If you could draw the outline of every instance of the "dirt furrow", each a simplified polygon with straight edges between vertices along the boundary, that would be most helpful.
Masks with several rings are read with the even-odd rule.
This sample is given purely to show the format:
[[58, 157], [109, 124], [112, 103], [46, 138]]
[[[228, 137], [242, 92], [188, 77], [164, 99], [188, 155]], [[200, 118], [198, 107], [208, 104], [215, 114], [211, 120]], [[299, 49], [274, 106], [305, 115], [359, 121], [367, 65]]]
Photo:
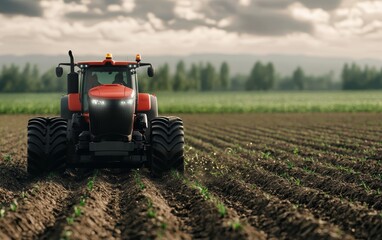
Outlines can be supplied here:
[[19, 239], [32, 239], [44, 233], [45, 229], [51, 227], [55, 224], [57, 215], [62, 211], [73, 196], [71, 195], [69, 190], [61, 183], [49, 179], [48, 181], [38, 182], [35, 187], [27, 192], [28, 195], [23, 199], [19, 200], [17, 204], [7, 211], [4, 218], [0, 220], [0, 239], [6, 239], [10, 238]]
[[167, 200], [169, 204], [174, 210], [174, 214], [184, 221], [186, 227], [191, 235], [193, 239], [265, 239], [265, 234], [244, 224], [241, 228], [235, 228], [235, 219], [232, 219], [232, 215], [223, 216], [219, 213], [216, 205], [212, 202], [204, 198], [196, 188], [192, 188], [183, 181], [189, 181], [181, 178], [173, 177], [169, 176], [167, 180], [158, 182], [155, 183]]
[[[314, 215], [339, 226], [344, 231], [355, 236], [357, 238], [365, 238], [369, 237], [372, 239], [382, 237], [382, 219], [379, 212], [364, 207], [364, 206], [351, 203], [345, 200], [333, 197], [320, 190], [303, 187], [294, 184], [276, 174], [265, 170], [258, 166], [253, 166], [243, 163], [241, 159], [231, 155], [223, 162], [217, 160], [222, 156], [209, 154], [210, 150], [204, 157], [210, 160], [210, 164], [214, 163], [218, 165], [223, 164], [227, 167], [220, 166], [224, 172], [228, 172], [237, 178], [242, 179], [251, 184], [255, 184], [264, 190], [279, 197], [279, 198], [288, 200], [295, 204], [299, 204], [309, 209]], [[195, 142], [195, 146], [189, 138], [189, 144], [198, 149], [198, 142]], [[203, 152], [198, 155], [203, 158]]]
[[[367, 203], [369, 207], [375, 208], [377, 210], [382, 210], [382, 198], [380, 192], [369, 190], [366, 187], [346, 182], [341, 182], [329, 176], [322, 176], [315, 173], [309, 172], [289, 164], [287, 157], [284, 161], [276, 161], [271, 158], [264, 159], [263, 160], [260, 153], [248, 151], [242, 148], [236, 149], [235, 154], [248, 161], [252, 164], [259, 165], [271, 172], [278, 173], [279, 175], [296, 182], [296, 184], [302, 185], [307, 187], [319, 189], [339, 197], [345, 197], [350, 200], [354, 200]], [[220, 152], [219, 148], [229, 148], [230, 146], [235, 147], [228, 143], [212, 137], [203, 136], [201, 138], [206, 140], [205, 146], [210, 146], [210, 149], [214, 152]]]
[[[370, 176], [370, 172], [367, 173], [357, 172], [352, 169], [345, 166], [328, 164], [321, 160], [321, 158], [314, 161], [310, 158], [308, 159], [299, 155], [303, 150], [297, 148], [297, 152], [292, 151], [293, 147], [286, 143], [272, 142], [269, 147], [267, 143], [272, 141], [269, 139], [264, 139], [260, 144], [256, 144], [244, 145], [243, 143], [250, 141], [236, 136], [234, 137], [243, 144], [234, 144], [230, 143], [231, 136], [229, 134], [223, 135], [211, 130], [209, 136], [198, 130], [194, 130], [192, 133], [208, 142], [213, 142], [226, 149], [229, 148], [239, 152], [244, 149], [247, 154], [257, 154], [248, 150], [259, 151], [270, 160], [274, 159], [283, 161], [284, 163], [286, 159], [295, 166], [303, 169], [307, 171], [314, 172], [325, 176], [334, 177], [346, 183], [352, 183], [363, 186], [365, 189], [370, 188], [378, 191], [382, 191], [382, 184], [378, 178]], [[286, 152], [284, 149], [291, 150]], [[284, 145], [288, 145], [285, 148]]]
[[273, 196], [266, 194], [254, 186], [249, 187], [244, 183], [232, 178], [229, 176], [215, 176], [208, 177], [207, 186], [213, 191], [223, 196], [227, 204], [231, 204], [249, 219], [251, 223], [260, 229], [264, 230], [269, 236], [281, 239], [353, 239], [353, 237], [342, 232], [339, 228], [320, 219], [316, 219], [310, 212], [296, 206], [285, 200], [281, 201]]
[[[115, 229], [116, 223], [116, 219], [113, 214], [109, 214], [108, 209], [108, 205], [112, 200], [114, 188], [107, 182], [105, 180], [103, 176], [97, 176], [95, 180], [88, 180], [84, 187], [85, 187], [78, 197], [76, 205], [73, 206], [72, 210], [66, 218], [66, 225], [62, 230], [59, 237], [66, 237], [67, 235], [71, 239], [117, 239], [120, 233], [118, 229]], [[91, 183], [92, 184], [95, 186], [90, 190]], [[92, 183], [89, 181], [95, 181]]]
[[172, 212], [165, 199], [161, 195], [160, 191], [148, 180], [143, 180], [139, 172], [136, 176], [131, 176], [121, 182], [121, 197], [120, 201], [121, 219], [120, 218], [121, 236], [124, 239], [190, 239], [190, 235], [182, 230], [182, 222]]

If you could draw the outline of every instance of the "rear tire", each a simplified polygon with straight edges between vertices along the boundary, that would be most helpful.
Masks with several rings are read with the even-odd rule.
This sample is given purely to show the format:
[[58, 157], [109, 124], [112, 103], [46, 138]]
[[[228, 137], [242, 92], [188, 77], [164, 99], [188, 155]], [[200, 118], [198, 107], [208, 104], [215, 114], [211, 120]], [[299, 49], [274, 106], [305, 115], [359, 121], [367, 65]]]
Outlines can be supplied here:
[[64, 171], [66, 166], [67, 146], [67, 124], [66, 120], [58, 117], [54, 118], [47, 118], [39, 117], [28, 120], [28, 145], [27, 168], [28, 173], [35, 176], [40, 175], [54, 171]]
[[151, 122], [151, 142], [150, 165], [150, 170], [152, 175], [156, 177], [161, 176], [162, 174], [171, 170], [175, 170], [181, 173], [185, 172], [184, 171], [184, 132], [183, 123], [181, 119], [177, 117], [155, 117]]

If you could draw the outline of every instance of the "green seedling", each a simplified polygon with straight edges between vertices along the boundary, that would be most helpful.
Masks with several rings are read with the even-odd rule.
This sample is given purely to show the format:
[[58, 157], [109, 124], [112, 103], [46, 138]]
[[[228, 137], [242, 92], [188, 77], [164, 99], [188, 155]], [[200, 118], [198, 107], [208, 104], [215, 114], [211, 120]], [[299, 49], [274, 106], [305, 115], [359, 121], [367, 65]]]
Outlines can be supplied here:
[[145, 189], [145, 186], [141, 179], [140, 174], [139, 175], [138, 171], [134, 171], [134, 178], [136, 183], [139, 187], [141, 190]]
[[74, 222], [74, 217], [70, 216], [72, 217], [67, 217], [66, 220], [69, 225], [72, 225]]
[[10, 210], [14, 212], [17, 211], [18, 204], [16, 200], [12, 200], [14, 201], [10, 204]]
[[303, 167], [303, 170], [308, 173], [310, 174], [314, 174], [315, 172], [307, 167]]
[[21, 198], [24, 199], [29, 197], [29, 194], [27, 192], [23, 191], [22, 191], [20, 195]]
[[8, 154], [3, 154], [3, 160], [6, 162], [10, 162], [14, 159], [12, 159], [12, 155]]
[[283, 178], [289, 179], [290, 177], [288, 173], [282, 173], [279, 175]]
[[147, 199], [147, 205], [148, 209], [147, 212], [147, 216], [150, 218], [154, 218], [156, 217], [156, 213], [153, 207], [153, 204], [151, 200], [149, 199]]
[[63, 240], [69, 240], [71, 238], [72, 232], [68, 230], [65, 230], [61, 238]]
[[217, 205], [218, 211], [221, 217], [224, 217], [227, 213], [227, 211], [223, 203], [218, 203]]
[[287, 163], [288, 169], [292, 169], [294, 166], [294, 164], [292, 162], [288, 161]]
[[5, 216], [5, 212], [6, 212], [4, 208], [1, 208], [0, 211], [0, 218], [3, 218]]
[[179, 180], [182, 179], [182, 175], [177, 171], [175, 170], [171, 170], [171, 176]]
[[89, 192], [93, 190], [94, 184], [94, 179], [92, 178], [87, 184], [87, 189]]
[[156, 213], [153, 209], [149, 209], [147, 212], [147, 216], [150, 218], [155, 218], [156, 217]]
[[295, 147], [293, 151], [294, 156], [295, 155], [298, 155], [299, 154], [299, 150], [298, 147]]
[[263, 152], [262, 154], [262, 158], [267, 159], [269, 159], [271, 156], [271, 152]]
[[371, 190], [371, 189], [363, 180], [360, 185], [368, 192], [372, 191]]
[[302, 185], [301, 184], [301, 180], [298, 178], [296, 178], [292, 177], [293, 182], [298, 186]]
[[339, 165], [341, 166], [337, 166], [336, 168], [342, 171], [349, 173], [355, 173], [355, 171], [351, 168], [343, 166]]
[[78, 206], [74, 206], [74, 216], [77, 217], [81, 216], [82, 212], [82, 209]]
[[242, 230], [243, 227], [241, 223], [237, 220], [237, 221], [232, 222], [231, 225], [231, 226], [234, 231], [238, 231]]
[[79, 205], [82, 207], [85, 206], [86, 202], [86, 197], [85, 196], [81, 196]]
[[162, 222], [160, 226], [162, 230], [166, 230], [167, 228], [167, 224], [163, 222]]
[[204, 199], [206, 200], [210, 199], [210, 194], [207, 188], [204, 186], [198, 183], [195, 183], [196, 188], [198, 189]]

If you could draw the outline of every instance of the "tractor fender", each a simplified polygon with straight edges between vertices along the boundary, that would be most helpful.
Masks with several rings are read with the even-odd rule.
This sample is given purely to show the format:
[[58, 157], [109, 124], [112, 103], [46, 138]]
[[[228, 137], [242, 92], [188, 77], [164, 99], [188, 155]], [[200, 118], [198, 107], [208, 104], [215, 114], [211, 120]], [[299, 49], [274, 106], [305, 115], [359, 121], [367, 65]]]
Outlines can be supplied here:
[[61, 103], [60, 112], [61, 118], [69, 120], [73, 119], [72, 118], [72, 114], [76, 112], [80, 112], [81, 110], [81, 105], [79, 99], [79, 95], [77, 94], [70, 94], [68, 95], [64, 95], [61, 99]]
[[150, 121], [154, 118], [158, 116], [158, 107], [157, 100], [156, 96], [146, 93], [139, 93], [138, 100], [137, 113], [143, 113], [147, 115], [148, 122], [150, 123]]

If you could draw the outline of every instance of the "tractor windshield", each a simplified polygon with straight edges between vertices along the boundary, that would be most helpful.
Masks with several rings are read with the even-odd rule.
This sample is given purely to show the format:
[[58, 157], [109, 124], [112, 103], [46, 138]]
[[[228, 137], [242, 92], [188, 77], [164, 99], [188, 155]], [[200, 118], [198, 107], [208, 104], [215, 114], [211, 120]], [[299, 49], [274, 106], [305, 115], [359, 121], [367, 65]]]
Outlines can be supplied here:
[[133, 78], [133, 74], [130, 68], [124, 67], [118, 67], [92, 66], [84, 69], [82, 76], [82, 100], [84, 113], [88, 111], [88, 98], [87, 94], [90, 89], [101, 85], [108, 84], [120, 84], [130, 88], [135, 89]]

